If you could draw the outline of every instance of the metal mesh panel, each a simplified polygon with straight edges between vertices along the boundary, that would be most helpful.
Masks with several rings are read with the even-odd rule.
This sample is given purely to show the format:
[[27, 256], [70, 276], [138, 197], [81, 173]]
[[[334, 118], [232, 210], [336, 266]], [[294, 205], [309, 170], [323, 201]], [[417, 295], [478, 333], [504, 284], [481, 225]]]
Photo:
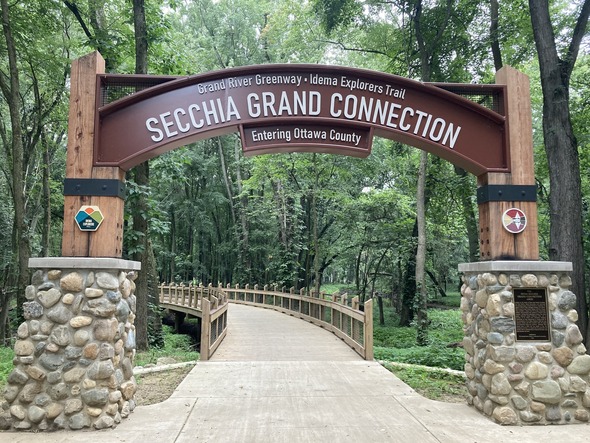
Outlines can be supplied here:
[[352, 336], [351, 326], [351, 317], [345, 314], [344, 313], [342, 317], [343, 323], [341, 330], [350, 337]]
[[332, 319], [332, 323], [337, 329], [341, 329], [341, 325], [342, 315], [340, 312], [336, 311], [335, 314]]
[[504, 96], [503, 92], [504, 88], [498, 85], [475, 85], [468, 84], [464, 85], [458, 84], [434, 83], [433, 85], [453, 93], [489, 109], [501, 115], [505, 115]]
[[310, 303], [308, 302], [303, 301], [302, 303], [302, 307], [301, 312], [306, 315], [309, 315], [310, 307]]
[[331, 323], [332, 313], [332, 309], [329, 307], [322, 307], [322, 321], [326, 322], [327, 323]]
[[212, 346], [226, 328], [227, 324], [227, 311], [219, 317], [211, 324], [211, 329], [210, 340], [209, 346]]
[[155, 86], [174, 80], [179, 77], [161, 76], [139, 76], [131, 75], [127, 76], [123, 75], [106, 75], [101, 77], [100, 106], [104, 106], [115, 101], [143, 90]]
[[364, 344], [363, 323], [355, 319], [352, 319], [352, 325], [351, 338], [356, 342], [362, 345]]

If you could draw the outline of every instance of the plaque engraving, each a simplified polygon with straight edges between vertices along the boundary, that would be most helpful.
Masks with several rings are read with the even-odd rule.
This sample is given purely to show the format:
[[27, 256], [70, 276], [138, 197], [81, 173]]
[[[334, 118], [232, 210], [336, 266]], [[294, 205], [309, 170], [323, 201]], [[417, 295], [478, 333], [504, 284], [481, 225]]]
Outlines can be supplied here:
[[549, 315], [548, 314], [547, 293], [545, 288], [514, 288], [514, 295], [516, 339], [520, 341], [550, 341]]

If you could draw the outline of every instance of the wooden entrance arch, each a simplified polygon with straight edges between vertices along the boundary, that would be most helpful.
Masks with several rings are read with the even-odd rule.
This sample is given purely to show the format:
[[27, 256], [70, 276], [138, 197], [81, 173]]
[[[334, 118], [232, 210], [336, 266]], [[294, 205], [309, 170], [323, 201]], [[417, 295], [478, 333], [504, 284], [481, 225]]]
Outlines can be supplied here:
[[[104, 74], [104, 60], [97, 52], [74, 61], [72, 65], [62, 255], [68, 257], [122, 257], [124, 189], [125, 171], [146, 160], [193, 141], [233, 132], [240, 132], [245, 155], [301, 151], [336, 153], [363, 157], [370, 154], [373, 136], [386, 137], [426, 150], [463, 168], [477, 176], [481, 260], [505, 259], [538, 260], [536, 199], [532, 147], [532, 128], [528, 77], [507, 66], [497, 73], [495, 85], [426, 84], [387, 74], [343, 67], [311, 65], [269, 65], [242, 67], [187, 77], [129, 76]], [[99, 230], [82, 230], [75, 217], [84, 206], [98, 207], [104, 218]], [[527, 215], [527, 228], [516, 235], [503, 228], [502, 219], [504, 212], [513, 206]], [[464, 94], [493, 104], [492, 109], [467, 99]], [[116, 95], [117, 100], [108, 97], [110, 92]]]

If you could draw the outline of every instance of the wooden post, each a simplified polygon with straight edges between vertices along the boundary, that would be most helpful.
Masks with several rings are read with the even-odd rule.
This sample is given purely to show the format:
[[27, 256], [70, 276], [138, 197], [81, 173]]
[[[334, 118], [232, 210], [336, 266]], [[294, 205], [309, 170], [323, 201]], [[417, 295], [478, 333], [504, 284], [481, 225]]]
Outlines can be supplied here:
[[373, 360], [374, 356], [373, 347], [373, 298], [364, 303], [364, 312], [365, 316], [364, 327], [364, 356], [365, 360]]
[[[515, 198], [511, 200], [494, 195], [490, 200], [479, 203], [480, 245], [480, 260], [512, 259], [527, 260], [539, 260], [537, 209], [536, 201], [519, 200]], [[510, 148], [509, 157], [510, 173], [488, 173], [478, 177], [478, 187], [499, 185], [514, 186], [535, 186], [532, 134], [532, 119], [529, 80], [526, 75], [510, 67], [506, 66], [496, 73], [496, 83], [506, 85], [505, 105], [507, 124], [507, 135]], [[527, 219], [526, 229], [522, 233], [514, 234], [505, 229], [502, 222], [502, 216], [505, 211], [514, 207], [523, 211]]]
[[209, 360], [211, 328], [210, 313], [210, 301], [204, 298], [201, 305], [202, 311], [201, 324], [200, 357], [201, 361], [205, 361]]
[[[66, 179], [106, 179], [124, 182], [125, 172], [117, 167], [94, 167], [94, 143], [97, 102], [97, 75], [105, 72], [105, 63], [98, 51], [73, 61], [71, 68], [71, 78], [66, 169]], [[62, 246], [62, 256], [79, 257], [109, 257], [118, 258], [122, 257], [124, 200], [118, 197], [85, 195], [65, 195]], [[86, 206], [98, 206], [105, 218], [97, 231], [81, 231], [77, 225], [75, 217], [80, 208]]]

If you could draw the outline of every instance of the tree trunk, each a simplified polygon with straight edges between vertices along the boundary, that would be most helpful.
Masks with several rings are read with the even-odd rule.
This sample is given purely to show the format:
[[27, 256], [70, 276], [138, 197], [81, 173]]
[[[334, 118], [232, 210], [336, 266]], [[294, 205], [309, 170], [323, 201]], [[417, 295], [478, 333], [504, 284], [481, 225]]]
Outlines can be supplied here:
[[446, 291], [438, 281], [434, 273], [427, 269], [425, 269], [426, 274], [430, 277], [436, 289], [441, 297], [447, 297]]
[[383, 300], [381, 296], [377, 296], [378, 307], [379, 317], [379, 325], [383, 326], [385, 325], [384, 312]]
[[428, 335], [427, 296], [425, 277], [426, 243], [426, 227], [425, 198], [426, 176], [428, 157], [427, 151], [421, 151], [419, 171], [418, 176], [416, 214], [418, 230], [418, 237], [416, 259], [416, 304], [417, 308], [416, 312], [417, 316], [417, 345], [422, 346], [427, 345]]
[[[375, 269], [373, 275], [371, 289], [371, 297], [374, 297], [375, 293], [375, 286], [376, 280], [381, 264], [389, 249], [385, 247], [385, 249], [378, 261]], [[379, 324], [384, 326], [384, 316], [383, 301], [381, 296], [377, 296], [377, 300], [379, 311]]]
[[45, 136], [43, 136], [43, 149], [42, 182], [43, 203], [42, 204], [44, 215], [42, 222], [41, 249], [41, 256], [45, 257], [49, 257], [49, 249], [51, 222], [51, 200], [50, 177], [50, 158], [48, 142]]
[[[459, 192], [459, 198], [460, 200], [467, 233], [469, 252], [469, 262], [475, 262], [479, 260], [479, 240], [478, 225], [472, 199], [473, 186], [461, 186]], [[468, 176], [467, 172], [461, 168], [455, 166], [454, 171], [463, 180], [467, 180]]]
[[[133, 229], [140, 233], [138, 239], [139, 245], [134, 247], [138, 250], [134, 255], [134, 260], [141, 262], [141, 268], [136, 284], [136, 294], [137, 298], [135, 323], [136, 329], [136, 345], [138, 350], [147, 350], [148, 346], [148, 334], [147, 330], [148, 318], [148, 271], [146, 261], [148, 257], [147, 244], [148, 234], [149, 236], [148, 228], [147, 213], [148, 209], [147, 205], [146, 196], [140, 193], [137, 198], [137, 201], [132, 205], [131, 212], [133, 220]], [[143, 187], [149, 183], [147, 176], [149, 172], [147, 163], [142, 163], [134, 168], [133, 173], [134, 179], [137, 185]]]
[[241, 273], [238, 277], [247, 282], [250, 282], [252, 275], [251, 270], [252, 266], [251, 259], [251, 255], [249, 249], [249, 225], [247, 216], [248, 202], [247, 196], [243, 195], [241, 163], [240, 161], [241, 145], [238, 139], [236, 137], [234, 145], [234, 156], [236, 167], [236, 183], [239, 197], [239, 209], [240, 227], [241, 229], [240, 236], [237, 240], [239, 243], [239, 248], [241, 252], [241, 261], [238, 266], [242, 268]]
[[528, 0], [538, 56], [543, 96], [543, 129], [545, 148], [549, 168], [550, 190], [550, 243], [549, 256], [551, 260], [567, 261], [573, 263], [572, 290], [577, 295], [578, 326], [586, 338], [586, 343], [590, 342], [590, 330], [588, 330], [588, 310], [586, 301], [584, 275], [584, 255], [582, 239], [582, 204], [580, 170], [577, 142], [573, 131], [569, 109], [569, 81], [590, 13], [590, 1], [585, 1], [580, 14], [568, 52], [562, 59], [558, 56], [547, 0]]
[[16, 46], [13, 38], [8, 4], [7, 0], [0, 0], [2, 15], [2, 25], [6, 46], [10, 76], [7, 84], [1, 75], [0, 87], [8, 105], [11, 128], [11, 148], [9, 154], [11, 163], [12, 179], [11, 187], [14, 207], [14, 234], [13, 255], [17, 265], [16, 298], [18, 323], [23, 322], [24, 289], [30, 283], [28, 263], [30, 255], [30, 246], [25, 217], [25, 197], [24, 193], [25, 179], [25, 163], [24, 158], [23, 135], [20, 114], [23, 107], [21, 96]]
[[[410, 326], [414, 318], [414, 300], [416, 293], [416, 244], [413, 244], [412, 249], [406, 263], [402, 281], [400, 311], [400, 317], [399, 326]], [[415, 220], [411, 238], [415, 242], [417, 241], [418, 231], [417, 220]]]
[[[136, 258], [142, 265], [136, 288], [137, 300], [135, 326], [136, 324], [136, 344], [138, 351], [149, 349], [150, 339], [148, 330], [154, 334], [150, 341], [161, 345], [161, 319], [157, 309], [149, 309], [149, 306], [158, 304], [157, 289], [158, 278], [152, 244], [149, 239], [148, 206], [148, 196], [139, 192], [137, 204], [133, 207], [133, 228], [141, 233], [139, 238], [142, 243]], [[133, 12], [135, 32], [136, 74], [147, 74], [147, 32], [144, 0], [133, 0]], [[134, 172], [135, 180], [138, 186], [149, 188], [149, 163], [145, 162], [135, 167]]]
[[498, 0], [490, 0], [490, 11], [491, 15], [490, 28], [490, 38], [491, 46], [494, 62], [495, 70], [499, 71], [503, 66], [499, 40], [499, 5]]
[[319, 185], [319, 174], [317, 168], [317, 156], [314, 152], [313, 154], [314, 184], [312, 192], [312, 207], [313, 239], [314, 261], [313, 265], [314, 269], [314, 276], [315, 290], [316, 294], [319, 294], [321, 285], [320, 276], [320, 263], [319, 265], [320, 256], [319, 237], [318, 233], [319, 217], [317, 207], [317, 196]]

